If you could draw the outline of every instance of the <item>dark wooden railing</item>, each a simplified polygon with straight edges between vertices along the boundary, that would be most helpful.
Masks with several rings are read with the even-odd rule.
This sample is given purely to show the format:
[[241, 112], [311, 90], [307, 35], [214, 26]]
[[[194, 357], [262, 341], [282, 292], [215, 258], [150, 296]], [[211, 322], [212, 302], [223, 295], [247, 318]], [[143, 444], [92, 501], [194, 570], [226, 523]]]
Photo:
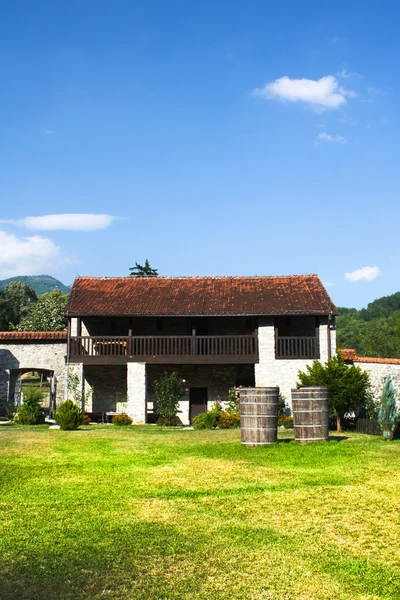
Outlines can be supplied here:
[[153, 357], [248, 357], [258, 356], [258, 338], [256, 334], [246, 335], [200, 336], [127, 336], [121, 337], [103, 336], [83, 336], [71, 337], [70, 344], [70, 358], [85, 357], [124, 357], [128, 358]]
[[275, 355], [277, 359], [318, 359], [320, 354], [319, 349], [319, 341], [318, 336], [276, 336]]

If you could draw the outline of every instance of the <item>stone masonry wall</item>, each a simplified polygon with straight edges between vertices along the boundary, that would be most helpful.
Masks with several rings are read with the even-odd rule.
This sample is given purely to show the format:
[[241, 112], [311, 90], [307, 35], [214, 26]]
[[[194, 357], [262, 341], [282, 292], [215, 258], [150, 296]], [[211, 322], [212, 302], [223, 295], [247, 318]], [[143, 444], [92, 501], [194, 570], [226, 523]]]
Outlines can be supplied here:
[[138, 424], [146, 422], [146, 379], [147, 375], [145, 363], [139, 363], [133, 362], [127, 364], [127, 414], [133, 418], [134, 423]]
[[0, 396], [4, 399], [9, 399], [9, 388], [10, 370], [15, 369], [28, 369], [37, 370], [44, 369], [53, 371], [56, 379], [56, 404], [59, 405], [65, 398], [66, 377], [65, 376], [65, 358], [67, 351], [67, 344], [64, 342], [32, 342], [10, 341], [0, 343]]
[[[255, 365], [256, 387], [270, 387], [279, 386], [281, 392], [285, 397], [289, 405], [291, 405], [291, 389], [296, 387], [298, 371], [305, 370], [306, 366], [312, 363], [312, 359], [301, 360], [295, 359], [275, 359], [275, 351], [274, 318], [264, 318], [259, 320], [259, 363]], [[321, 319], [319, 328], [320, 358], [321, 362], [325, 362], [328, 358], [328, 320]], [[336, 350], [336, 337], [331, 335], [331, 353], [334, 354]]]
[[400, 393], [400, 361], [391, 363], [389, 359], [380, 359], [386, 362], [369, 362], [375, 359], [362, 358], [360, 361], [354, 361], [354, 365], [358, 366], [369, 374], [371, 383], [372, 394], [377, 402], [380, 398], [382, 389], [389, 374], [392, 378], [395, 389]]
[[92, 412], [119, 411], [126, 410], [127, 404], [127, 365], [112, 365], [108, 366], [100, 365], [85, 365], [83, 369], [84, 385], [85, 392], [88, 400], [86, 409]]

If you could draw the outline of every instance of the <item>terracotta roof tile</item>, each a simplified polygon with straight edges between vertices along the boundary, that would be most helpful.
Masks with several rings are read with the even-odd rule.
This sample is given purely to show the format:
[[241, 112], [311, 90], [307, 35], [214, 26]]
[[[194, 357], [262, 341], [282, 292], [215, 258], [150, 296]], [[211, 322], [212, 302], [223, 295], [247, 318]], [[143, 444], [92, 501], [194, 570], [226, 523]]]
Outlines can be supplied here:
[[317, 275], [299, 276], [259, 277], [174, 277], [142, 278], [133, 277], [103, 278], [79, 277], [74, 282], [66, 311], [69, 316], [221, 316], [246, 315], [294, 315], [298, 314], [321, 315], [336, 313], [336, 309]]
[[345, 360], [360, 363], [365, 363], [388, 364], [400, 364], [400, 358], [389, 358], [367, 357], [358, 357], [356, 350], [352, 349], [341, 349], [340, 351], [343, 356]]
[[65, 331], [40, 332], [10, 331], [8, 332], [2, 331], [0, 333], [0, 341], [36, 341], [40, 342], [45, 341], [54, 341], [67, 342], [67, 332]]
[[352, 361], [357, 359], [357, 353], [355, 349], [340, 349], [340, 352], [345, 360]]

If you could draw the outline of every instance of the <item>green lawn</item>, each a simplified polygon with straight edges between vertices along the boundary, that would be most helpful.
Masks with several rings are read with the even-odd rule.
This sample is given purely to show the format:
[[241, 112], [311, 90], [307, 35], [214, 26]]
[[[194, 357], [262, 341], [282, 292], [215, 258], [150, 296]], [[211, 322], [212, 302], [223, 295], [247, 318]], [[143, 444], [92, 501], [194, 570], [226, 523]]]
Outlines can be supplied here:
[[400, 598], [400, 442], [388, 443], [379, 438], [352, 434], [337, 437], [328, 444], [297, 445], [286, 431], [278, 445], [247, 450], [239, 444], [239, 431], [191, 431], [160, 429], [154, 426], [121, 428], [94, 425], [75, 432], [63, 432], [43, 427], [0, 427], [0, 600], [153, 599], [231, 599], [324, 600]]

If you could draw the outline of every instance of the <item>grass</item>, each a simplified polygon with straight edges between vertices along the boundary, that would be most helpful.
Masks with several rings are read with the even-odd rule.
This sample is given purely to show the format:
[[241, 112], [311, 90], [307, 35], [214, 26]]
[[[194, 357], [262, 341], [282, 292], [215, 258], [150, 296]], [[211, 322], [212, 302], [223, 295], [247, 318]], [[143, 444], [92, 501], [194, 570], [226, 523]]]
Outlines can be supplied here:
[[380, 438], [358, 434], [338, 436], [328, 444], [297, 445], [285, 431], [279, 444], [249, 450], [239, 444], [239, 431], [191, 431], [159, 429], [154, 426], [123, 428], [92, 425], [74, 432], [49, 430], [48, 426], [0, 428], [0, 565], [0, 598], [4, 600], [149, 599], [249, 600], [400, 599], [400, 442], [387, 443]]

